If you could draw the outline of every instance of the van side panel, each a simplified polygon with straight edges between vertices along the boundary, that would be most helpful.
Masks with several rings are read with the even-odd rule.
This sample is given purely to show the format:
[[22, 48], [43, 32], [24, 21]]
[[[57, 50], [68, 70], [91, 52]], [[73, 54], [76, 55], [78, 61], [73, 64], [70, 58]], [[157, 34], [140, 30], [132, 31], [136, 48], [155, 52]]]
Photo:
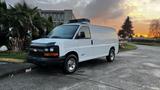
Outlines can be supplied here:
[[94, 46], [93, 44], [94, 50], [93, 48], [94, 52], [95, 53], [93, 53], [96, 58], [99, 57], [103, 56], [107, 56], [109, 53], [110, 48], [113, 47], [115, 48], [115, 53], [119, 52], [118, 51], [118, 37], [115, 30], [111, 28], [96, 26], [91, 25], [90, 27], [93, 43], [94, 41]]

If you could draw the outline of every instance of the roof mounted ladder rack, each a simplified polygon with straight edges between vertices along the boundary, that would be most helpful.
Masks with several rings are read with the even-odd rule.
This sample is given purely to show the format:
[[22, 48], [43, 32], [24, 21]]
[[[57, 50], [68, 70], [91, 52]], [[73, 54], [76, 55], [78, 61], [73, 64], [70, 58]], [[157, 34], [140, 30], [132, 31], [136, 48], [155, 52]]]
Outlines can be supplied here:
[[86, 24], [90, 23], [90, 20], [85, 18], [81, 18], [83, 19], [77, 19], [69, 20], [68, 23], [79, 23]]

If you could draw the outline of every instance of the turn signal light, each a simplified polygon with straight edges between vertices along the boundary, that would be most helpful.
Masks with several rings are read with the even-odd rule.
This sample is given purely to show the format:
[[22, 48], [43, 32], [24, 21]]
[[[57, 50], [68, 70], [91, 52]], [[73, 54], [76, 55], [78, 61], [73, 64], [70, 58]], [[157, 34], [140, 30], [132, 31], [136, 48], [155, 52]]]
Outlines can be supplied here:
[[44, 56], [58, 56], [60, 54], [56, 53], [44, 53]]

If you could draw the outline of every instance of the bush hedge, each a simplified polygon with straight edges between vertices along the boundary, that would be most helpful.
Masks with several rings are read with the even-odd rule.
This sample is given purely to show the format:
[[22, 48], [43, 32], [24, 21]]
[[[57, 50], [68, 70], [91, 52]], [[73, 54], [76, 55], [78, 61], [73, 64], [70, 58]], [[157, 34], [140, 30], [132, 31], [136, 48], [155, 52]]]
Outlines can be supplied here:
[[153, 43], [160, 43], [160, 39], [133, 39], [130, 41], [135, 42], [140, 42]]

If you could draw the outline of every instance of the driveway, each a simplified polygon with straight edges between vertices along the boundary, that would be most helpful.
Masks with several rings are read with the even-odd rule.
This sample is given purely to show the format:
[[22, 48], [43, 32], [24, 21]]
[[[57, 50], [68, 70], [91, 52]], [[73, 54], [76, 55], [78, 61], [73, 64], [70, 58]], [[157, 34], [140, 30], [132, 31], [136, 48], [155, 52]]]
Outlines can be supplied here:
[[111, 63], [107, 63], [103, 58], [80, 63], [80, 67], [78, 71], [75, 73], [71, 75], [64, 75], [59, 67], [60, 66], [54, 66], [49, 68], [43, 69], [38, 68], [31, 71], [31, 72], [19, 74], [14, 76], [5, 78], [0, 80], [0, 90], [160, 90], [160, 47], [155, 47], [149, 46], [137, 45], [138, 49], [136, 50], [124, 52], [119, 53], [116, 58], [115, 62]]

